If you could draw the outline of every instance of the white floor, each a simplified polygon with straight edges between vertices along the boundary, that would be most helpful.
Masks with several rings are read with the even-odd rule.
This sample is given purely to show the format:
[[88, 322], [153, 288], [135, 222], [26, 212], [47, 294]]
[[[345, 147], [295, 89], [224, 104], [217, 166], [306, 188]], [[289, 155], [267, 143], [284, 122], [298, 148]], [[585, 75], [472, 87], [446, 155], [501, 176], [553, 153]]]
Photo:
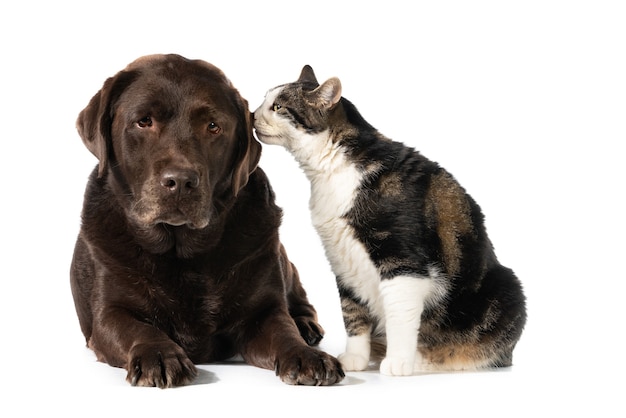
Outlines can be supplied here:
[[[626, 134], [626, 32], [624, 6], [618, 1], [426, 2], [385, 1], [383, 5], [361, 1], [358, 14], [351, 2], [187, 2], [90, 2], [5, 3], [0, 7], [2, 59], [0, 67], [0, 222], [0, 416], [134, 416], [409, 417], [566, 417], [571, 416], [624, 417], [624, 255], [625, 222], [623, 144]], [[291, 387], [280, 382], [273, 372], [238, 364], [203, 365], [197, 383], [191, 386], [166, 390], [130, 387], [124, 380], [125, 372], [96, 362], [92, 353], [84, 347], [70, 295], [68, 274], [86, 177], [96, 161], [83, 146], [74, 128], [74, 119], [105, 80], [138, 56], [156, 52], [173, 52], [209, 61], [222, 68], [255, 110], [269, 87], [296, 79], [303, 64], [311, 64], [320, 79], [339, 75], [346, 95], [372, 124], [389, 137], [408, 143], [450, 170], [481, 205], [499, 259], [518, 273], [528, 296], [529, 320], [510, 369], [492, 372], [435, 374], [390, 379], [373, 371], [351, 373], [336, 387]], [[275, 147], [264, 147], [262, 161], [285, 213], [281, 236], [327, 332], [321, 347], [334, 355], [343, 351], [344, 338], [334, 280], [310, 223], [307, 206], [308, 184], [290, 156]]]
[[[35, 416], [43, 411], [71, 416], [78, 414], [100, 417], [119, 416], [195, 416], [216, 415], [273, 417], [292, 416], [315, 417], [394, 415], [399, 416], [485, 417], [572, 416], [622, 417], [624, 411], [619, 400], [623, 391], [622, 374], [612, 365], [590, 360], [580, 361], [576, 346], [567, 351], [561, 344], [562, 338], [543, 336], [537, 331], [541, 326], [538, 320], [533, 320], [518, 347], [514, 367], [495, 371], [431, 374], [395, 378], [380, 375], [376, 370], [349, 373], [341, 384], [331, 387], [297, 387], [284, 384], [272, 372], [239, 363], [201, 365], [199, 377], [193, 385], [172, 389], [142, 388], [132, 387], [125, 382], [125, 371], [96, 362], [92, 353], [82, 346], [82, 339], [71, 315], [59, 318], [58, 310], [70, 315], [67, 309], [58, 309], [38, 319], [43, 328], [38, 335], [10, 334], [16, 344], [23, 337], [28, 346], [9, 349], [13, 357], [4, 356], [4, 369], [12, 379], [4, 382], [3, 407], [12, 412], [10, 416]], [[332, 329], [321, 347], [334, 354], [340, 353], [343, 338], [337, 329]]]

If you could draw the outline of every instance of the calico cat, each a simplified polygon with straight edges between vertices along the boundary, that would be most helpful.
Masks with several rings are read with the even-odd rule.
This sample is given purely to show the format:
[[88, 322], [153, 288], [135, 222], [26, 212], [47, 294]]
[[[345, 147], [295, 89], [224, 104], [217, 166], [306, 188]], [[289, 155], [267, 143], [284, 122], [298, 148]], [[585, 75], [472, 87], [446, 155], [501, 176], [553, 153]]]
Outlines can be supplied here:
[[481, 209], [448, 172], [413, 149], [384, 137], [362, 117], [353, 104], [343, 97], [339, 79], [331, 78], [319, 85], [312, 68], [305, 65], [298, 80], [269, 90], [264, 101], [254, 114], [256, 134], [263, 143], [282, 145], [295, 157], [311, 183], [310, 209], [313, 223], [323, 243], [326, 255], [336, 277], [347, 336], [346, 350], [339, 358], [345, 370], [364, 370], [377, 359], [373, 347], [383, 347], [386, 351], [380, 365], [380, 372], [387, 375], [408, 375], [421, 371], [446, 370], [468, 370], [511, 366], [513, 349], [520, 337], [526, 321], [525, 296], [520, 282], [512, 270], [499, 264], [485, 229]]

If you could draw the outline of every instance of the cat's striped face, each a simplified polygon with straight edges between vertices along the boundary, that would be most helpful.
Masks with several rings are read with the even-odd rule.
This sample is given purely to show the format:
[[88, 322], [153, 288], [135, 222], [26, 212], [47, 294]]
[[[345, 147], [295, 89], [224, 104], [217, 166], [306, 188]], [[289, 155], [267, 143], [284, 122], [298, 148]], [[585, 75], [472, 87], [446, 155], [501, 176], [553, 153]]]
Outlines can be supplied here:
[[336, 78], [332, 78], [319, 85], [311, 67], [305, 66], [296, 82], [284, 84], [269, 90], [264, 101], [254, 114], [256, 134], [263, 143], [281, 145], [291, 151], [306, 148], [310, 146], [317, 147], [321, 144], [313, 144], [314, 139], [329, 138], [324, 133], [329, 130], [329, 111], [341, 100], [341, 82]]
[[279, 86], [268, 91], [262, 104], [254, 113], [255, 129], [259, 140], [267, 144], [281, 145], [290, 149], [305, 137], [319, 133], [328, 129], [327, 112], [323, 112], [307, 101], [306, 94], [315, 89], [314, 85], [307, 86], [300, 83], [293, 83]]

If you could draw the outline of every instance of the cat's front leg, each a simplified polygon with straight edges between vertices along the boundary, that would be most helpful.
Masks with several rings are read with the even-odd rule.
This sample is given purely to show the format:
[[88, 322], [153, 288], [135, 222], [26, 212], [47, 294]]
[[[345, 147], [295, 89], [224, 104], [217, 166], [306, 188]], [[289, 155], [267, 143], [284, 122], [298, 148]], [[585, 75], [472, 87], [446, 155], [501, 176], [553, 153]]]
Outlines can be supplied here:
[[345, 371], [358, 371], [365, 370], [369, 364], [371, 347], [371, 333], [372, 325], [368, 307], [355, 298], [352, 293], [340, 285], [339, 289], [343, 319], [345, 328], [347, 333], [347, 340], [345, 352], [339, 355], [338, 359]]
[[386, 375], [399, 376], [412, 375], [417, 363], [421, 363], [417, 349], [418, 333], [425, 300], [431, 292], [432, 282], [429, 278], [398, 276], [391, 279], [383, 279], [380, 285], [380, 291], [383, 303], [385, 315], [385, 327], [387, 343], [386, 357], [382, 361], [380, 365], [380, 372]]

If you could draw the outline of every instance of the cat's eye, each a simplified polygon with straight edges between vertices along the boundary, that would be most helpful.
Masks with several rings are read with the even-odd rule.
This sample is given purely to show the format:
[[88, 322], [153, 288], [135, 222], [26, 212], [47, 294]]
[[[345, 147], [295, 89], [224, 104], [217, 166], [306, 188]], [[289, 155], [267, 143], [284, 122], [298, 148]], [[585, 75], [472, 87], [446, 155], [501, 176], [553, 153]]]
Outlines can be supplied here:
[[221, 131], [221, 127], [214, 122], [210, 122], [207, 127], [208, 132], [212, 134], [219, 134]]
[[274, 111], [277, 111], [283, 108], [282, 107], [280, 104], [274, 103], [272, 107], [273, 112]]
[[152, 126], [153, 122], [151, 117], [149, 116], [145, 116], [137, 121], [137, 126], [140, 128], [147, 128]]

